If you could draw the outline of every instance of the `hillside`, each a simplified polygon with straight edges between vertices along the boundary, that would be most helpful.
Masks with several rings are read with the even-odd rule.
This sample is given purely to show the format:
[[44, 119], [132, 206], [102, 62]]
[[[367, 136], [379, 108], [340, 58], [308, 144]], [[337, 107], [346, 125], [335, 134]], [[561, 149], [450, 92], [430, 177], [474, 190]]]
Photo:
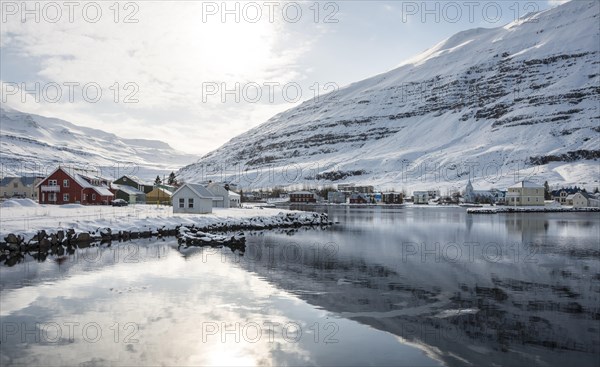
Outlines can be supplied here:
[[313, 99], [273, 117], [261, 125], [235, 138], [178, 172], [189, 181], [211, 178], [231, 180], [249, 188], [282, 186], [299, 187], [304, 185], [319, 186], [347, 182], [374, 184], [382, 188], [463, 188], [470, 175], [476, 188], [505, 187], [526, 176], [535, 181], [596, 187], [599, 179], [600, 87], [600, 3], [596, 1], [572, 1], [549, 10], [529, 15], [502, 27], [486, 29], [478, 28], [458, 33], [402, 64], [396, 69], [350, 85], [319, 99]]

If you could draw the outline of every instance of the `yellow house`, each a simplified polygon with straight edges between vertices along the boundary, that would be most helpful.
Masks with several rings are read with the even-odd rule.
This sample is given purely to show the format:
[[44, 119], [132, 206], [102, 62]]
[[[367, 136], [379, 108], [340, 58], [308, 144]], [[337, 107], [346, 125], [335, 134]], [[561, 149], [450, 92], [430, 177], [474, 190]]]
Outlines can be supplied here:
[[146, 194], [146, 204], [156, 204], [158, 203], [166, 205], [171, 205], [171, 199], [173, 192], [164, 187], [158, 186], [153, 188], [153, 190]]
[[508, 188], [508, 191], [506, 195], [506, 199], [507, 205], [514, 206], [544, 206], [544, 187], [533, 182], [524, 180]]
[[0, 197], [5, 198], [10, 198], [14, 197], [23, 198], [27, 198], [38, 201], [38, 191], [35, 186], [44, 178], [40, 177], [24, 177], [4, 177], [0, 182]]

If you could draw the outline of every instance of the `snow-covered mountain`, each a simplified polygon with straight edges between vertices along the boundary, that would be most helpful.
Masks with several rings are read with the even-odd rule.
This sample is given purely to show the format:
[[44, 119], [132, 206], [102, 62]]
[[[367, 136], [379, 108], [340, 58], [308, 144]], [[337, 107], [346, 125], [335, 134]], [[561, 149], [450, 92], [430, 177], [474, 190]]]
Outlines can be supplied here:
[[263, 124], [233, 139], [179, 172], [189, 181], [211, 178], [232, 180], [246, 187], [298, 186], [307, 185], [319, 186], [345, 182], [374, 184], [382, 188], [463, 188], [470, 176], [477, 188], [505, 187], [526, 176], [540, 183], [547, 179], [551, 184], [576, 184], [597, 187], [600, 174], [597, 160], [600, 156], [600, 1], [587, 1], [572, 1], [546, 11], [528, 15], [502, 27], [488, 29], [478, 28], [458, 33], [389, 72], [352, 84], [324, 97], [311, 100], [275, 116]]
[[174, 149], [162, 141], [135, 139], [124, 139], [101, 130], [78, 126], [63, 120], [24, 113], [3, 105], [0, 109], [0, 162], [3, 176], [19, 175], [32, 173], [45, 174], [55, 169], [59, 164], [94, 171], [108, 178], [117, 178], [124, 174], [136, 175], [147, 179], [171, 172], [192, 161], [193, 157]]

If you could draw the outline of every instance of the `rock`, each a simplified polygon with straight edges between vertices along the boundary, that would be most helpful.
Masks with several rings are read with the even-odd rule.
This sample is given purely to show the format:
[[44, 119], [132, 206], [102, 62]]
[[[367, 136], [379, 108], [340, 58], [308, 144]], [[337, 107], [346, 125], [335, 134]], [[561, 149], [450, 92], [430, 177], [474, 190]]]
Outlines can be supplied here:
[[89, 233], [81, 232], [77, 237], [77, 242], [89, 242], [92, 240], [90, 235]]
[[5, 241], [10, 244], [18, 244], [21, 242], [17, 236], [11, 233], [5, 237]]

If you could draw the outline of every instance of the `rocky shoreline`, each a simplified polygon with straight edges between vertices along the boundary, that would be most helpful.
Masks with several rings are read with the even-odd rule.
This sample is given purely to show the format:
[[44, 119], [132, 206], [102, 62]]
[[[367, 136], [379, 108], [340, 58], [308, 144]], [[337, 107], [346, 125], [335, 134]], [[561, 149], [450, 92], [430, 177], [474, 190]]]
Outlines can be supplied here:
[[[74, 253], [77, 248], [83, 248], [95, 246], [102, 243], [123, 242], [136, 239], [147, 238], [177, 237], [180, 246], [227, 246], [235, 250], [243, 251], [245, 247], [245, 241], [244, 230], [267, 230], [281, 228], [296, 228], [306, 226], [325, 226], [333, 224], [325, 213], [300, 213], [283, 213], [270, 217], [256, 217], [239, 220], [232, 219], [204, 226], [188, 225], [179, 225], [172, 227], [165, 226], [154, 228], [126, 231], [114, 231], [110, 228], [99, 228], [95, 231], [77, 232], [72, 228], [53, 231], [40, 230], [28, 240], [22, 235], [11, 233], [4, 237], [0, 243], [0, 261], [8, 266], [14, 265], [22, 260], [26, 254], [30, 255], [41, 262], [49, 255], [61, 256]], [[224, 232], [238, 232], [234, 235], [225, 237]]]

